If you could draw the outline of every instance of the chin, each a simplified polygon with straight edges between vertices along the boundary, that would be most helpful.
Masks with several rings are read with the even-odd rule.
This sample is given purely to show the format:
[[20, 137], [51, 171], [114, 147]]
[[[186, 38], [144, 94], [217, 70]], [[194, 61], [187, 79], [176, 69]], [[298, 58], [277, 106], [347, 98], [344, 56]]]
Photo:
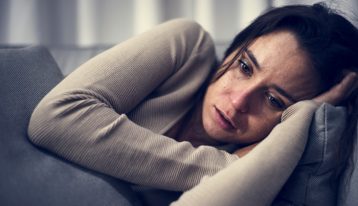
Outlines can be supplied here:
[[240, 133], [239, 129], [238, 131], [231, 130], [233, 131], [227, 131], [217, 126], [216, 123], [209, 118], [203, 118], [204, 121], [202, 122], [203, 124], [204, 129], [209, 138], [217, 142], [223, 143], [238, 144], [247, 144], [243, 141], [242, 140], [247, 138], [245, 134], [240, 134]]
[[245, 145], [249, 145], [253, 143], [257, 142], [263, 139], [264, 138], [258, 138], [257, 139], [258, 135], [255, 135], [254, 137], [243, 134], [241, 135], [236, 133], [234, 137], [233, 134], [225, 132], [226, 131], [215, 131], [211, 130], [213, 131], [208, 131], [207, 133], [210, 137], [212, 139], [216, 141], [221, 143], [234, 144]]
[[218, 142], [223, 143], [237, 144], [240, 143], [240, 137], [237, 136], [233, 137], [232, 134], [228, 133], [224, 131], [212, 130], [207, 130], [207, 134], [211, 137], [210, 138]]

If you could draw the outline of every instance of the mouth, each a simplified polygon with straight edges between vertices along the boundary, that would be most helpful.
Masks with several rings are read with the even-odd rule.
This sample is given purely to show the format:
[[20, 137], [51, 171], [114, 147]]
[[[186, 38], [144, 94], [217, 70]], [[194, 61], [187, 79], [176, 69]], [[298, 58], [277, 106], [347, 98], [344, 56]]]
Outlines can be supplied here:
[[220, 110], [215, 106], [214, 107], [216, 115], [216, 119], [219, 124], [223, 129], [228, 130], [233, 130], [237, 129], [237, 128], [232, 119], [229, 118], [225, 113]]

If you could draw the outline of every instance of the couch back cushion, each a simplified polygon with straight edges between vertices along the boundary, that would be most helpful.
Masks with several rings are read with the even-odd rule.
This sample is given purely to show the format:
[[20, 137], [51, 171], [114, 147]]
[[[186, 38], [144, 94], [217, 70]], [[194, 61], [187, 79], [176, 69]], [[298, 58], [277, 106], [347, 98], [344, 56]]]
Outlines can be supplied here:
[[22, 48], [6, 48], [0, 49], [0, 169], [0, 205], [124, 205], [131, 205], [136, 203], [136, 198], [129, 188], [128, 184], [113, 178], [89, 171], [74, 165], [33, 146], [27, 138], [27, 127], [32, 111], [43, 96], [63, 78], [61, 73], [50, 53], [44, 48], [35, 46]]

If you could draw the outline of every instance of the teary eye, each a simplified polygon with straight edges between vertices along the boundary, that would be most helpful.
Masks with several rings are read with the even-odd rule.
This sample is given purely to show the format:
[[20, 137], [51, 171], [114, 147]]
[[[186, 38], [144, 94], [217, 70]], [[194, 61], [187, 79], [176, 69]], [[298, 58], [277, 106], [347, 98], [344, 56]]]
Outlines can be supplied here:
[[270, 105], [276, 109], [282, 110], [285, 109], [286, 106], [285, 105], [281, 100], [277, 98], [273, 95], [271, 93], [267, 92], [266, 95], [267, 100]]
[[247, 76], [252, 76], [252, 70], [246, 61], [242, 59], [240, 59], [238, 60], [239, 64], [239, 67], [242, 72]]

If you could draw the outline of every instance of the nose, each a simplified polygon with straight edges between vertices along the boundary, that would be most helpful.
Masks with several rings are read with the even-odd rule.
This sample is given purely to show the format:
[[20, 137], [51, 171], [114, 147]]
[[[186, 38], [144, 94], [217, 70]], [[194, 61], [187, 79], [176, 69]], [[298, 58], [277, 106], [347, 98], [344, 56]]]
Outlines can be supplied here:
[[249, 88], [244, 88], [237, 91], [233, 91], [231, 95], [230, 96], [231, 102], [234, 108], [241, 113], [246, 113], [249, 111], [250, 107], [250, 106], [254, 100], [254, 93], [255, 91], [253, 87]]

